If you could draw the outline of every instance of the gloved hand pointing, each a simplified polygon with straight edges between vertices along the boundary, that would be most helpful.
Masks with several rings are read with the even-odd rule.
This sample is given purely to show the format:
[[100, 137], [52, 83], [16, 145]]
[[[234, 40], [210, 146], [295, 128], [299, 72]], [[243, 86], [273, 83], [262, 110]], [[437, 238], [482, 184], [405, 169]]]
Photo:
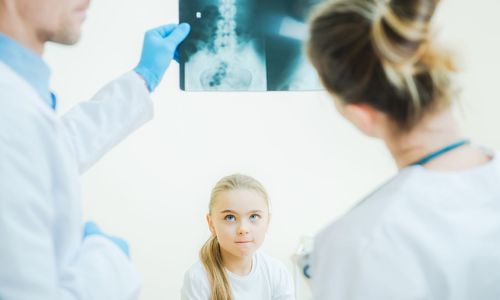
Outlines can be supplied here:
[[190, 28], [189, 24], [185, 23], [178, 25], [166, 25], [150, 30], [145, 33], [142, 52], [140, 62], [134, 70], [137, 73], [144, 79], [150, 92], [154, 90], [161, 80], [176, 52], [178, 46], [187, 36], [189, 34]]
[[115, 236], [111, 236], [104, 233], [95, 222], [90, 221], [85, 223], [84, 228], [83, 237], [84, 239], [88, 237], [89, 236], [94, 235], [101, 236], [108, 239], [114, 243], [117, 246], [129, 257], [129, 247], [126, 241], [122, 239]]

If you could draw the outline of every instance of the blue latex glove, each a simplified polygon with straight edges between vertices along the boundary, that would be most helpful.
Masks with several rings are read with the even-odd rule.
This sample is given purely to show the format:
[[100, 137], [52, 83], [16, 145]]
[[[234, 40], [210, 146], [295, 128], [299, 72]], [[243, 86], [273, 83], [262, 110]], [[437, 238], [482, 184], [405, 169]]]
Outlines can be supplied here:
[[110, 240], [116, 245], [129, 257], [130, 257], [129, 252], [129, 247], [126, 241], [120, 238], [115, 236], [111, 236], [104, 233], [95, 222], [90, 221], [85, 223], [84, 228], [83, 236], [84, 240], [87, 236], [96, 235], [104, 237]]
[[150, 30], [145, 33], [142, 52], [140, 62], [134, 70], [137, 73], [144, 79], [150, 92], [154, 90], [161, 80], [170, 63], [176, 54], [178, 45], [186, 38], [190, 30], [190, 25], [186, 23], [183, 23], [179, 25], [166, 25]]

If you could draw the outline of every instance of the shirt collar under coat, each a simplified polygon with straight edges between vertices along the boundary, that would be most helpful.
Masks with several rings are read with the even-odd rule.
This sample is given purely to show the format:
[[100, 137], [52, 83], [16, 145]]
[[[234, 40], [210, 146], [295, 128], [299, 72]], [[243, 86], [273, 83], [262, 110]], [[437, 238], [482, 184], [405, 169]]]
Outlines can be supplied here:
[[55, 109], [55, 97], [51, 92], [49, 88], [50, 70], [48, 66], [38, 54], [20, 44], [11, 38], [4, 34], [0, 33], [0, 59], [33, 87], [45, 102], [53, 109]]

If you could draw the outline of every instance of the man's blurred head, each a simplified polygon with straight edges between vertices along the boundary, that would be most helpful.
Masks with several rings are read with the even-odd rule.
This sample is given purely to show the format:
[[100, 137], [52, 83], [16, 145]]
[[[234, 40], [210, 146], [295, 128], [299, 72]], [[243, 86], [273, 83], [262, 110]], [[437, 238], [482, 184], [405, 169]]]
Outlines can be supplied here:
[[85, 18], [87, 10], [91, 0], [0, 0], [0, 19], [0, 31], [5, 33], [36, 50], [40, 50], [45, 42], [51, 41], [57, 43], [68, 45], [74, 44], [80, 39], [81, 31], [81, 26]]

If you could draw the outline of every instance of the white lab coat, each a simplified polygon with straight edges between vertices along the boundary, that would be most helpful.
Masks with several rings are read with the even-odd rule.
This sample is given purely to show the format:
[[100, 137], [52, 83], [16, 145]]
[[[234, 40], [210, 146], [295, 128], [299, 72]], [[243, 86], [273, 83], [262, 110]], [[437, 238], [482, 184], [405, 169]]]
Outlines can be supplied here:
[[420, 166], [408, 167], [400, 171], [398, 175], [358, 204], [345, 215], [328, 226], [316, 236], [311, 268], [312, 276], [313, 299], [320, 300], [500, 300], [500, 152], [488, 163], [471, 169], [451, 172], [428, 170]]
[[105, 153], [143, 123], [152, 118], [152, 101], [144, 83], [137, 74], [131, 72], [112, 82], [96, 94], [94, 98], [78, 105], [62, 117], [57, 116], [42, 100], [31, 86], [4, 64], [0, 62], [0, 300], [21, 300], [90, 299], [94, 300], [135, 299], [139, 292], [139, 278], [129, 260], [115, 244], [105, 238], [96, 235], [82, 240], [82, 202], [80, 176]]

